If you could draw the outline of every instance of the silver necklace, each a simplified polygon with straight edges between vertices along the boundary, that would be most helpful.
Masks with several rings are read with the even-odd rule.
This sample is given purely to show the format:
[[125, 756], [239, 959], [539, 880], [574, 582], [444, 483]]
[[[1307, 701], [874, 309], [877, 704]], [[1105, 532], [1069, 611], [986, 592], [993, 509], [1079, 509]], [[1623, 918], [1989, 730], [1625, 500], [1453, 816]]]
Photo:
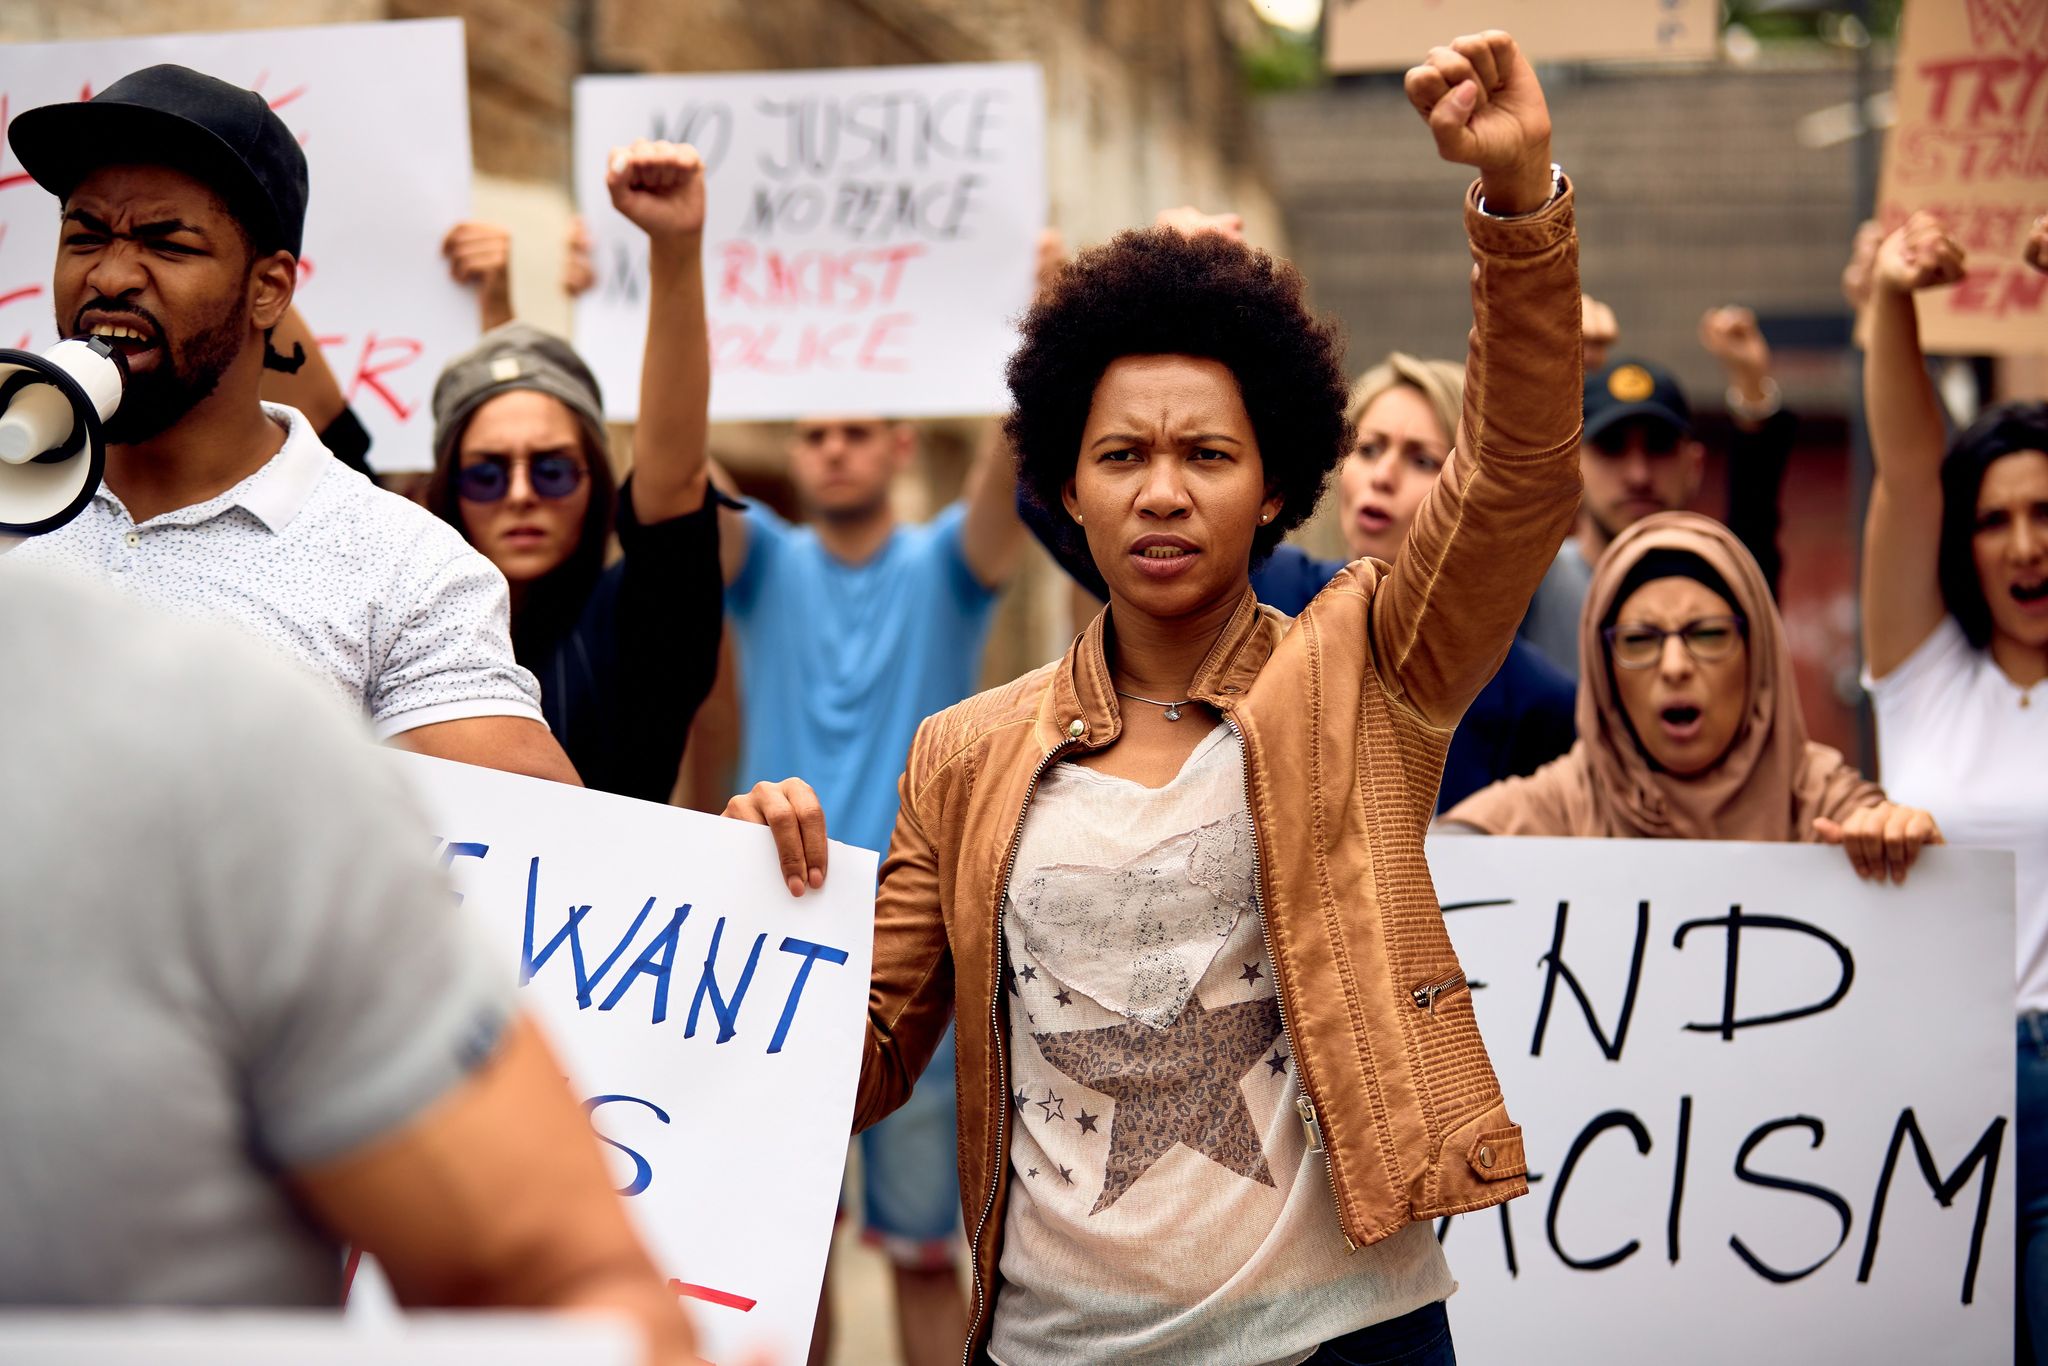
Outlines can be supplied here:
[[1171, 722], [1179, 720], [1181, 715], [1179, 708], [1193, 699], [1187, 698], [1172, 702], [1148, 698], [1120, 690], [1115, 690], [1118, 696], [1165, 708], [1164, 719]]

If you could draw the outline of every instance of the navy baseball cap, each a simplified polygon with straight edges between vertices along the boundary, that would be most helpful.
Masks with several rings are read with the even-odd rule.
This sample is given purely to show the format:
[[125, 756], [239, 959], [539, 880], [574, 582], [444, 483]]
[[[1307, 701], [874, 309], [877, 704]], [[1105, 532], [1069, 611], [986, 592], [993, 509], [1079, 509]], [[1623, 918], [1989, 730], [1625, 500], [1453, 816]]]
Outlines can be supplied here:
[[1674, 377], [1669, 372], [1642, 360], [1620, 360], [1586, 376], [1583, 415], [1583, 439], [1590, 441], [1621, 422], [1646, 419], [1666, 425], [1682, 435], [1691, 435], [1692, 419], [1689, 404]]
[[127, 164], [166, 165], [189, 174], [216, 191], [261, 250], [281, 249], [299, 256], [310, 183], [306, 159], [297, 140], [260, 94], [179, 65], [161, 64], [125, 75], [89, 100], [40, 106], [20, 113], [9, 126], [8, 141], [23, 167], [38, 184], [64, 201], [89, 173], [103, 166]]

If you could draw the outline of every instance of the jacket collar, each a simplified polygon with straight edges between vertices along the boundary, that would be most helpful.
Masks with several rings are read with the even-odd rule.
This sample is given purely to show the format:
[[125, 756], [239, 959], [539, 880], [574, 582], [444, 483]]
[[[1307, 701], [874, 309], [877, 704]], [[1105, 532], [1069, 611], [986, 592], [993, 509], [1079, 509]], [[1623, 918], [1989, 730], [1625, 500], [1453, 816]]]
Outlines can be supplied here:
[[[1071, 645], [1042, 695], [1036, 723], [1040, 742], [1047, 751], [1076, 741], [1089, 750], [1105, 748], [1121, 737], [1122, 717], [1106, 655], [1110, 609], [1105, 607]], [[1190, 681], [1188, 696], [1227, 714], [1242, 700], [1271, 653], [1277, 633], [1258, 603], [1254, 590], [1247, 586], [1233, 613]]]

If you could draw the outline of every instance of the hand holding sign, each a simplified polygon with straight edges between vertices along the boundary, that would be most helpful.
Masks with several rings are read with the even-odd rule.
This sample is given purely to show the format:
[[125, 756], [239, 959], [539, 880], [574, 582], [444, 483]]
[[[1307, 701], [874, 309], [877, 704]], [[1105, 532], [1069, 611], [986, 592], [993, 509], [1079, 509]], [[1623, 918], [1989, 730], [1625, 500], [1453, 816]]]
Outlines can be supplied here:
[[1914, 213], [1903, 227], [1894, 232], [1879, 246], [1873, 272], [1877, 289], [1906, 295], [1926, 289], [1955, 284], [1964, 278], [1967, 258], [1963, 248], [1950, 234], [1946, 224], [1932, 213], [1922, 211]]
[[606, 185], [613, 207], [656, 242], [699, 238], [704, 228], [707, 204], [703, 158], [692, 145], [640, 139], [627, 146], [614, 149], [607, 162]]
[[1408, 70], [1404, 84], [1408, 99], [1425, 118], [1444, 160], [1476, 167], [1481, 173], [1483, 194], [1496, 214], [1524, 214], [1542, 207], [1550, 196], [1550, 118], [1541, 85], [1511, 36], [1497, 29], [1455, 39], [1449, 46], [1432, 48], [1425, 62]]
[[1839, 822], [1823, 818], [1815, 820], [1815, 830], [1823, 843], [1844, 846], [1860, 878], [1879, 881], [1887, 877], [1895, 884], [1903, 884], [1921, 849], [1928, 845], [1946, 843], [1933, 816], [1929, 812], [1888, 802], [1855, 811]]
[[1243, 220], [1241, 215], [1234, 213], [1210, 214], [1189, 205], [1160, 211], [1155, 220], [1155, 226], [1169, 227], [1190, 238], [1206, 233], [1212, 233], [1233, 242], [1244, 242]]
[[2048, 213], [2034, 220], [2024, 251], [2024, 261], [2037, 271], [2048, 273]]
[[774, 838], [781, 871], [792, 896], [802, 896], [807, 884], [812, 889], [824, 886], [828, 849], [824, 812], [813, 789], [801, 778], [788, 778], [778, 783], [758, 782], [749, 792], [732, 797], [722, 813], [724, 817], [767, 826]]

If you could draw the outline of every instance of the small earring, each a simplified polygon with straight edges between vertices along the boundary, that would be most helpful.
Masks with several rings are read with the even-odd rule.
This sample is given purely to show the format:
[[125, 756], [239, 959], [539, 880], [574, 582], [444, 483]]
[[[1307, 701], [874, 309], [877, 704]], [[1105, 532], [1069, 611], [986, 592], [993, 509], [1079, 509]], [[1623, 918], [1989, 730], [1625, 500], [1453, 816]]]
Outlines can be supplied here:
[[1077, 524], [1081, 524], [1084, 520], [1083, 515], [1077, 512], [1074, 516], [1074, 519]]
[[1262, 515], [1260, 520], [1262, 525], [1270, 522], [1272, 514], [1270, 512]]

